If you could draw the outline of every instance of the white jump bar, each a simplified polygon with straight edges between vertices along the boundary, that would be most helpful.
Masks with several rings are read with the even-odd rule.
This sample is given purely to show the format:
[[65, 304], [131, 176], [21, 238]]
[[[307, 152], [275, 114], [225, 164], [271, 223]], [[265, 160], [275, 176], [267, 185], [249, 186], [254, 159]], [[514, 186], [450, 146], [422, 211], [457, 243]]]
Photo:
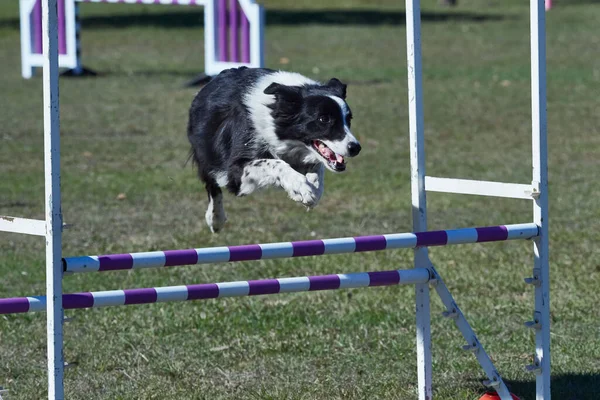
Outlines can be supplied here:
[[534, 200], [539, 194], [539, 190], [537, 186], [532, 184], [528, 185], [524, 184], [520, 184], [473, 180], [433, 177], [425, 176], [425, 190], [429, 191], [460, 194], [487, 196]]
[[46, 222], [43, 220], [37, 220], [6, 216], [0, 216], [0, 231], [33, 235], [42, 236], [46, 236]]

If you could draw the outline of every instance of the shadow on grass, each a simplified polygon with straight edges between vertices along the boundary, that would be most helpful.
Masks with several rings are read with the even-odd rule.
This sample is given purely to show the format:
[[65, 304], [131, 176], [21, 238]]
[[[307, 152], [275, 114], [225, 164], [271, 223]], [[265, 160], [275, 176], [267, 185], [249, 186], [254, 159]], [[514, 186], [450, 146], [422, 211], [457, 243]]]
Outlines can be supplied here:
[[[551, 390], [552, 398], [563, 400], [596, 400], [600, 397], [598, 392], [600, 389], [600, 373], [596, 374], [568, 374], [552, 375], [551, 380]], [[516, 381], [504, 380], [511, 392], [519, 396], [521, 400], [529, 400], [535, 398], [535, 378], [527, 381]]]
[[[312, 10], [308, 11], [292, 10], [267, 9], [266, 23], [270, 26], [281, 25], [285, 26], [298, 25], [357, 25], [369, 26], [388, 25], [405, 25], [405, 11], [386, 11], [369, 9], [357, 10]], [[173, 12], [125, 14], [90, 16], [85, 17], [85, 9], [81, 20], [83, 28], [114, 28], [145, 27], [178, 28], [195, 27], [203, 25], [203, 12], [196, 10], [189, 12]], [[430, 23], [452, 21], [475, 22], [498, 21], [507, 18], [503, 15], [466, 12], [431, 12], [423, 11], [422, 16], [422, 23]], [[0, 27], [19, 28], [19, 19], [0, 20]]]
[[[98, 76], [120, 76], [143, 77], [168, 77], [166, 76], [175, 77], [189, 78], [193, 75], [199, 73], [199, 70], [195, 70], [192, 68], [183, 68], [179, 70], [170, 70], [158, 69], [154, 70], [150, 69], [137, 69], [125, 70], [119, 69], [106, 71], [102, 71], [98, 72]], [[202, 66], [198, 67], [201, 71]], [[76, 79], [80, 79], [78, 76]]]
[[[335, 25], [405, 25], [406, 19], [405, 11], [390, 11], [370, 10], [366, 9], [364, 10], [338, 10], [308, 11], [277, 10], [267, 11], [267, 24], [272, 25], [305, 25], [312, 24]], [[421, 17], [423, 23], [436, 22], [456, 21], [467, 22], [475, 22], [498, 21], [507, 18], [501, 15], [466, 12], [431, 12], [423, 11]]]

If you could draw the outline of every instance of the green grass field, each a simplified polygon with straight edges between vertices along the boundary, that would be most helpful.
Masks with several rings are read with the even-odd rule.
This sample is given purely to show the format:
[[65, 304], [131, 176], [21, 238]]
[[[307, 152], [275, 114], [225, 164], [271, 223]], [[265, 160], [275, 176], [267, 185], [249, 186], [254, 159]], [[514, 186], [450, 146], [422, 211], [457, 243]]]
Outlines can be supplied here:
[[[64, 233], [64, 256], [294, 240], [411, 231], [405, 33], [403, 2], [388, 0], [267, 0], [267, 66], [292, 70], [323, 80], [335, 76], [349, 83], [349, 102], [355, 115], [353, 127], [364, 149], [342, 175], [327, 174], [325, 195], [318, 207], [309, 213], [286, 198], [284, 191], [268, 190], [243, 199], [225, 196], [230, 221], [222, 235], [211, 235], [204, 223], [206, 197], [191, 165], [187, 164], [186, 114], [196, 89], [183, 89], [181, 84], [203, 68], [202, 10], [156, 6], [82, 5], [84, 64], [103, 73], [98, 78], [61, 80], [62, 199], [65, 222], [74, 226]], [[76, 319], [65, 326], [65, 360], [77, 365], [66, 372], [67, 396], [75, 399], [416, 399], [414, 291], [408, 286], [71, 311], [65, 314]], [[597, 399], [600, 380], [599, 246], [600, 190], [596, 177], [600, 167], [600, 1], [558, 1], [547, 17], [551, 254], [553, 399], [565, 400]], [[464, 0], [456, 9], [441, 8], [431, 0], [423, 1], [423, 44], [427, 165], [429, 175], [526, 183], [530, 181], [529, 2]], [[512, 391], [525, 400], [534, 399], [534, 376], [523, 371], [534, 349], [532, 333], [521, 324], [532, 317], [533, 290], [522, 282], [531, 272], [531, 243], [512, 242], [431, 249], [432, 259]], [[0, 3], [0, 214], [43, 219], [42, 79], [21, 80], [17, 0]], [[411, 267], [411, 250], [362, 254], [69, 276], [63, 281], [66, 292], [171, 285]], [[0, 317], [0, 385], [9, 390], [6, 399], [43, 399], [46, 391], [45, 314]], [[434, 395], [436, 399], [477, 399], [484, 389], [480, 382], [485, 377], [473, 356], [460, 350], [464, 341], [451, 322], [437, 316], [444, 309], [436, 297], [432, 299]], [[527, 201], [429, 194], [430, 229], [530, 222], [532, 205]], [[0, 297], [42, 294], [45, 289], [43, 239], [2, 233], [0, 237]]]

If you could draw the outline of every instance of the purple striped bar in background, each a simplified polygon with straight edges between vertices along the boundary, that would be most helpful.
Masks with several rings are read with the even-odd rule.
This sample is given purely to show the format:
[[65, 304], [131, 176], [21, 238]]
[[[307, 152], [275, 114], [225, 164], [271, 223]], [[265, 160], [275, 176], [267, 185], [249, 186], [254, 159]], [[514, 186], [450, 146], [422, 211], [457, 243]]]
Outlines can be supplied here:
[[218, 38], [218, 57], [219, 61], [227, 61], [227, 32], [228, 34], [227, 24], [228, 20], [227, 15], [227, 0], [218, 0], [217, 8]]
[[[250, 63], [250, 25], [248, 19], [239, 3], [239, 0], [218, 0], [217, 7], [217, 59], [222, 62]], [[84, 3], [108, 3], [141, 4], [182, 5], [197, 6], [204, 6], [207, 0], [75, 0]], [[34, 32], [35, 43], [33, 48], [41, 55], [41, 4], [38, 0], [34, 9], [34, 27], [39, 27], [39, 32]], [[59, 7], [63, 7], [63, 12], [59, 11], [59, 54], [66, 54], [66, 42], [64, 14], [64, 0], [59, 0]], [[39, 6], [39, 24], [35, 23]], [[37, 49], [37, 43], [39, 37], [39, 53]]]
[[228, 26], [229, 30], [229, 57], [228, 61], [239, 62], [239, 23], [238, 18], [240, 10], [239, 9], [239, 5], [237, 0], [229, 0], [229, 22]]
[[[345, 289], [354, 288], [426, 283], [430, 278], [429, 271], [423, 267], [414, 269], [328, 275], [232, 282], [209, 284], [185, 285], [168, 287], [148, 288], [76, 293], [63, 295], [63, 308], [68, 309], [77, 309], [152, 303], [194, 300], [227, 297], [236, 297], [310, 291]], [[46, 310], [46, 298], [42, 296], [31, 297], [9, 298], [0, 299], [0, 314], [10, 314], [32, 312], [41, 312]]]
[[250, 28], [249, 21], [246, 15], [244, 13], [242, 8], [240, 12], [241, 24], [241, 32], [242, 60], [240, 60], [244, 63], [250, 63]]
[[58, 18], [58, 44], [59, 54], [63, 55], [67, 53], [66, 36], [66, 30], [65, 7], [65, 0], [60, 0], [57, 2]]
[[36, 0], [33, 9], [32, 16], [33, 42], [33, 54], [43, 54], [42, 33], [42, 7], [41, 0]]
[[413, 248], [423, 246], [441, 246], [459, 244], [489, 242], [532, 238], [538, 236], [538, 227], [535, 223], [523, 224], [412, 233], [407, 233], [315, 240], [234, 246], [179, 250], [158, 251], [142, 253], [134, 253], [94, 256], [72, 257], [64, 258], [65, 272], [75, 273], [82, 272], [120, 270], [228, 262], [323, 255], [374, 251], [390, 249]]

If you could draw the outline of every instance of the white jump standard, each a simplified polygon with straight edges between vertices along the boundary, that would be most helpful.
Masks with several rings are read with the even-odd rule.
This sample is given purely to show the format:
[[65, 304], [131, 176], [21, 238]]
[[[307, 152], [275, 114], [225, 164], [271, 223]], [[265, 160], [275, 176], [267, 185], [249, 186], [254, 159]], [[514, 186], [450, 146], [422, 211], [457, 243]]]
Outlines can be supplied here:
[[[43, 47], [45, 194], [45, 220], [0, 216], [0, 231], [44, 236], [46, 241], [46, 296], [0, 299], [0, 314], [47, 311], [48, 373], [48, 399], [64, 400], [63, 308], [85, 308], [213, 298], [389, 285], [414, 284], [416, 296], [416, 332], [419, 400], [432, 400], [432, 381], [430, 302], [430, 286], [435, 289], [446, 309], [443, 316], [453, 320], [466, 341], [465, 350], [473, 352], [488, 378], [484, 384], [494, 389], [502, 400], [512, 400], [510, 392], [429, 258], [427, 247], [518, 239], [533, 239], [533, 260], [532, 277], [525, 279], [535, 292], [533, 320], [524, 324], [535, 331], [536, 348], [533, 363], [525, 368], [536, 375], [536, 400], [550, 400], [550, 339], [547, 150], [545, 43], [545, 0], [531, 0], [532, 152], [533, 171], [531, 185], [431, 177], [425, 175], [424, 131], [420, 21], [420, 0], [406, 0], [406, 11], [412, 204], [414, 233], [410, 233], [209, 248], [62, 258], [62, 225], [60, 179], [60, 148], [58, 78], [59, 56], [59, 22], [57, 12], [57, 0], [42, 0], [42, 43], [35, 43], [36, 48]], [[137, 269], [218, 262], [227, 262], [373, 251], [400, 248], [414, 248], [414, 264], [412, 269], [384, 271], [221, 283], [62, 294], [62, 281], [65, 275], [82, 272]], [[427, 209], [426, 194], [427, 190], [455, 193], [525, 199], [533, 204], [533, 221], [523, 224], [427, 232]]]

